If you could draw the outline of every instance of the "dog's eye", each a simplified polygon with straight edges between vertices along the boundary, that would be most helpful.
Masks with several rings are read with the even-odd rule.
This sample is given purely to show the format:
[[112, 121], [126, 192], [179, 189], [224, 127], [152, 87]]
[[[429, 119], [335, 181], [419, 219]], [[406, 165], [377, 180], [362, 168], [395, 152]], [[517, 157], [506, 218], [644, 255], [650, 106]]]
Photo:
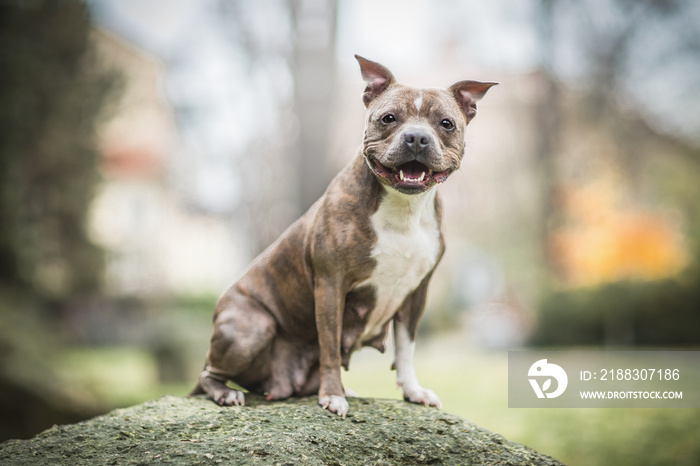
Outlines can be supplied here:
[[381, 118], [381, 121], [386, 124], [388, 124], [392, 123], [396, 121], [396, 119], [393, 114], [388, 114]]
[[452, 121], [448, 119], [443, 119], [440, 124], [444, 129], [448, 130], [452, 130], [454, 127], [454, 125]]

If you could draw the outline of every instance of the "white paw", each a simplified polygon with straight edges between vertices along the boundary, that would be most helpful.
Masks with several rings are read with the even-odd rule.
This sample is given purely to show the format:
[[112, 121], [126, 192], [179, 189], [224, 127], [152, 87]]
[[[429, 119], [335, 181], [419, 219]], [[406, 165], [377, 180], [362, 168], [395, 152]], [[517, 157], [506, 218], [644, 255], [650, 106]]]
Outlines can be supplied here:
[[231, 389], [218, 398], [216, 401], [218, 404], [228, 406], [234, 405], [239, 406], [244, 406], [245, 400], [244, 393], [238, 390]]
[[418, 385], [411, 387], [404, 387], [404, 399], [411, 402], [428, 406], [433, 406], [439, 408], [443, 407], [439, 398], [431, 389], [425, 389]]
[[323, 408], [335, 413], [345, 419], [347, 413], [349, 409], [349, 405], [347, 401], [344, 396], [329, 395], [325, 397], [319, 398], [319, 403]]
[[345, 395], [346, 397], [350, 397], [357, 398], [358, 397], [357, 393], [352, 390], [348, 388], [344, 388]]

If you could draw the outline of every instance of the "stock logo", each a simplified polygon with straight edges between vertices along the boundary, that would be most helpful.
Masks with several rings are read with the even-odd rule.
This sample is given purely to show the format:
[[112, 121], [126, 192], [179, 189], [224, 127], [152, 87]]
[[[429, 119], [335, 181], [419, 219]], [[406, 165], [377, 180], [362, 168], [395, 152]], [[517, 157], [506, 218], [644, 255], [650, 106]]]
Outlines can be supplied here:
[[[558, 365], [547, 362], [547, 359], [541, 359], [532, 364], [528, 372], [529, 381], [538, 398], [555, 398], [561, 395], [566, 389], [568, 382], [568, 378], [566, 373], [563, 368]], [[555, 390], [551, 391], [552, 379], [555, 379], [557, 383]], [[543, 383], [540, 385], [539, 380]]]

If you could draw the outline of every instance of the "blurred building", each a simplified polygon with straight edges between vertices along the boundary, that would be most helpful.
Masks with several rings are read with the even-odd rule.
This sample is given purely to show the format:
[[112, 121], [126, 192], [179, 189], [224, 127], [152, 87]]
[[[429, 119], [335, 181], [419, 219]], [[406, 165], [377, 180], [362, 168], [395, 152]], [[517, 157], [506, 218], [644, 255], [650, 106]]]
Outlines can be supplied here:
[[104, 29], [96, 29], [93, 35], [100, 61], [122, 73], [123, 90], [109, 120], [104, 123], [99, 134], [99, 143], [103, 156], [103, 182], [93, 203], [90, 228], [93, 239], [107, 251], [106, 284], [108, 290], [117, 295], [156, 296], [167, 294], [185, 294], [220, 293], [241, 270], [241, 254], [235, 228], [229, 220], [190, 208], [182, 201], [173, 173], [179, 160], [188, 156], [180, 142], [172, 110], [163, 96], [161, 85], [165, 69], [163, 63], [132, 44]]

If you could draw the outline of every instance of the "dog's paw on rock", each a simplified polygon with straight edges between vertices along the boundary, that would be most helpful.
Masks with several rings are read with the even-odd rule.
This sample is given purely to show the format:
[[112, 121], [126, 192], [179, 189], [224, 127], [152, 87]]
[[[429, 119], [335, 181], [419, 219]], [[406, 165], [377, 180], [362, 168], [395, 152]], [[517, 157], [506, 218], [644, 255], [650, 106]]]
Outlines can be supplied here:
[[225, 406], [245, 406], [245, 397], [243, 392], [236, 390], [230, 389], [216, 398], [216, 402], [220, 405]]
[[442, 406], [440, 399], [435, 393], [435, 392], [429, 389], [425, 389], [419, 386], [411, 388], [404, 387], [404, 399], [413, 403], [421, 404], [428, 406], [436, 407], [440, 409]]
[[323, 408], [335, 413], [345, 419], [346, 416], [349, 409], [349, 405], [345, 397], [341, 396], [332, 395], [319, 398], [319, 403]]

